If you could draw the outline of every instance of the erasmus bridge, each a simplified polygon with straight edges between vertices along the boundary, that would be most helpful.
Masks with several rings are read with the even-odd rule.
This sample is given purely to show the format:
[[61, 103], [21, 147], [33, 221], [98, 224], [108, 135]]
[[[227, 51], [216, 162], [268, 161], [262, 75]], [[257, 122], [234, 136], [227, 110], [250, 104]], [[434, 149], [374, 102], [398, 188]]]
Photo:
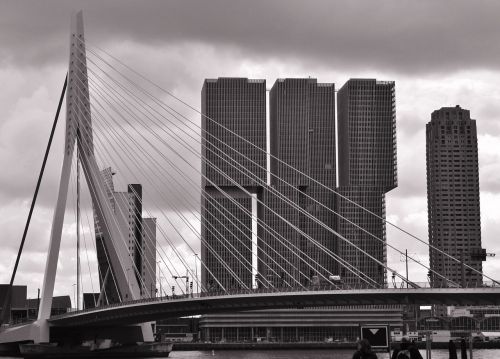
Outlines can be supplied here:
[[[70, 37], [69, 66], [58, 110], [58, 115], [65, 95], [66, 115], [64, 153], [37, 318], [30, 322], [13, 324], [4, 318], [0, 333], [0, 343], [49, 343], [54, 332], [84, 333], [91, 338], [103, 328], [109, 332], [128, 330], [136, 341], [154, 341], [151, 321], [184, 316], [265, 309], [298, 308], [328, 306], [393, 304], [500, 305], [500, 287], [496, 281], [480, 272], [485, 281], [480, 283], [457, 283], [437, 272], [431, 274], [442, 283], [439, 287], [414, 282], [339, 233], [285, 196], [275, 195], [292, 211], [296, 211], [315, 223], [347, 246], [352, 246], [359, 254], [384, 269], [384, 273], [392, 273], [393, 285], [376, 281], [357, 267], [290, 223], [290, 230], [298, 232], [309, 244], [358, 280], [354, 285], [345, 285], [337, 275], [321, 267], [319, 285], [308, 285], [300, 280], [274, 281], [263, 278], [258, 285], [246, 282], [202, 235], [198, 225], [203, 221], [198, 198], [210, 195], [200, 191], [200, 184], [195, 178], [211, 181], [193, 162], [204, 164], [224, 176], [220, 168], [206, 159], [200, 152], [212, 151], [202, 139], [208, 135], [199, 123], [200, 116], [209, 122], [213, 120], [196, 109], [179, 95], [169, 92], [104, 50], [85, 40], [82, 14], [78, 13], [73, 19]], [[80, 189], [80, 166], [84, 177], [94, 215], [87, 219], [90, 228], [92, 218], [102, 239], [107, 270], [89, 274], [90, 278], [97, 275], [100, 288], [91, 291], [99, 294], [95, 307], [75, 310], [64, 314], [51, 316], [51, 310], [67, 202], [75, 188]], [[144, 246], [124, 232], [120, 223], [136, 220], [140, 213], [125, 213], [110, 199], [109, 187], [101, 173], [104, 167], [119, 168], [137, 182], [156, 190], [156, 195], [147, 197], [141, 205], [145, 212], [149, 201], [157, 206], [149, 214], [156, 216], [159, 240], [145, 233], [143, 241], [165, 242], [154, 246], [159, 261], [138, 264], [130, 250], [131, 245], [144, 253]], [[200, 258], [200, 268], [214, 277], [215, 289], [207, 286], [189, 264], [193, 257], [198, 258], [188, 239], [195, 237], [233, 280], [230, 288], [211, 271], [211, 267]], [[225, 236], [229, 229], [221, 233], [209, 228], [221, 248], [235, 257], [230, 259], [250, 273], [258, 273], [257, 262], [246, 258], [238, 251], [248, 247], [248, 240], [234, 234], [229, 241]], [[259, 264], [277, 277], [297, 278], [288, 272], [292, 270], [307, 278], [303, 265], [288, 259], [269, 256], [270, 250], [260, 252], [263, 257]], [[270, 228], [269, 233], [280, 246], [294, 255], [301, 256], [307, 270], [319, 267], [306, 253]], [[171, 288], [168, 278], [194, 280], [194, 286], [179, 286], [181, 293], [166, 293], [161, 287], [162, 277]], [[401, 230], [409, 239], [435, 251], [473, 272], [478, 271], [408, 232]], [[256, 181], [260, 179], [229, 155], [219, 158], [228, 167]], [[160, 293], [156, 289], [158, 284], [148, 285], [140, 274], [145, 268], [157, 274], [160, 280]], [[232, 227], [246, 226], [230, 213], [220, 213]], [[403, 251], [380, 238], [374, 238], [398, 257]], [[431, 268], [410, 256], [418, 271], [433, 273]], [[118, 298], [113, 303], [106, 299], [106, 287], [114, 290]], [[264, 246], [255, 228], [248, 228], [253, 240]], [[39, 185], [57, 121], [56, 117], [39, 180]], [[212, 184], [231, 202], [231, 195], [222, 187]], [[236, 153], [237, 149], [227, 143], [227, 153]], [[26, 230], [18, 254], [22, 255]], [[19, 261], [18, 256], [11, 282], [11, 287]], [[253, 222], [255, 214], [250, 211], [246, 214]], [[167, 195], [164, 187], [177, 189]], [[160, 203], [170, 202], [168, 212]], [[196, 208], [187, 216], [184, 208]], [[291, 171], [300, 171], [281, 161]], [[196, 121], [185, 113], [198, 116]], [[221, 130], [232, 131], [220, 124]], [[357, 223], [350, 224], [357, 228], [363, 230]], [[180, 252], [179, 242], [186, 250]]]

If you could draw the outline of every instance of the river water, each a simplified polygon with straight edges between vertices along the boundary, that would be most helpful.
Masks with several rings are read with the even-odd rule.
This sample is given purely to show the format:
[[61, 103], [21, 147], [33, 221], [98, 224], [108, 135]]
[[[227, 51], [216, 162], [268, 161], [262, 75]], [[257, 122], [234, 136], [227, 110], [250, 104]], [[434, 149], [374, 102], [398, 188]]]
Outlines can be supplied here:
[[[171, 352], [169, 358], [184, 359], [198, 359], [200, 358], [207, 359], [211, 358], [216, 359], [306, 359], [351, 359], [353, 354], [353, 350], [321, 350], [249, 350], [248, 351], [238, 350], [200, 351], [175, 351]], [[500, 349], [478, 349], [473, 351], [473, 359], [500, 359]], [[449, 359], [448, 350], [440, 349], [432, 350], [432, 359]], [[388, 353], [377, 353], [378, 359], [389, 359], [390, 357]], [[421, 350], [422, 357], [426, 359], [425, 352]], [[11, 357], [0, 357], [3, 359], [18, 359]], [[460, 358], [460, 351], [457, 356]]]
[[[170, 358], [187, 359], [209, 358], [220, 359], [312, 359], [351, 359], [353, 354], [353, 350], [321, 350], [316, 350], [250, 350], [246, 351], [238, 350], [200, 351], [174, 351], [170, 354]], [[473, 351], [473, 359], [500, 359], [500, 349], [478, 349]], [[448, 350], [443, 350], [437, 349], [432, 351], [432, 359], [449, 359]], [[378, 359], [389, 359], [390, 357], [388, 353], [377, 353]], [[421, 350], [422, 357], [425, 359], [425, 350]], [[460, 351], [457, 356], [460, 358]]]

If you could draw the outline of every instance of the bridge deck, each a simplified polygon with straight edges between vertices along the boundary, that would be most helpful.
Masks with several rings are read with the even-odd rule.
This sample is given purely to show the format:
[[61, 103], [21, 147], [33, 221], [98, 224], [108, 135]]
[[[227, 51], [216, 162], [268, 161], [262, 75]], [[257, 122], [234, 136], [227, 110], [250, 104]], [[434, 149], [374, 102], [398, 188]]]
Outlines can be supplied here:
[[328, 290], [260, 293], [256, 292], [227, 295], [206, 295], [193, 297], [161, 298], [156, 298], [124, 303], [68, 313], [50, 318], [49, 321], [55, 326], [80, 326], [128, 324], [132, 324], [169, 318], [203, 314], [267, 309], [315, 307], [324, 306], [398, 304], [412, 304], [425, 305], [434, 304], [457, 305], [500, 305], [500, 288], [405, 288], [402, 289]]

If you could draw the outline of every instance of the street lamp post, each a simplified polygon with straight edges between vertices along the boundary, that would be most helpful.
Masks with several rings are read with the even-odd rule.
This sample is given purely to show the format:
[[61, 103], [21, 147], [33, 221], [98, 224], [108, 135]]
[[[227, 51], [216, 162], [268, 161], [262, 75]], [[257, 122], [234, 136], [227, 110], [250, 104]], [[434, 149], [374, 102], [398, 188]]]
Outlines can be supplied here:
[[162, 289], [161, 278], [161, 274], [160, 265], [161, 261], [157, 261], [156, 264], [157, 262], [158, 271], [158, 275], [160, 290], [160, 297], [162, 297]]
[[[409, 258], [408, 251], [406, 248], [404, 255], [403, 253], [401, 253], [400, 260], [402, 263], [403, 261], [405, 262], [406, 272], [406, 286], [408, 289], [409, 285], [409, 271], [408, 267], [409, 263], [408, 262], [408, 258], [417, 263], [419, 263], [421, 262], [419, 258], [418, 257], [418, 253], [410, 253], [410, 257]], [[430, 283], [430, 279], [429, 277], [429, 281]], [[403, 282], [402, 285], [403, 287]]]
[[[127, 268], [126, 273], [127, 271], [127, 290], [130, 291], [130, 285], [129, 274], [130, 268]], [[126, 292], [126, 298], [128, 298], [128, 294]]]
[[196, 292], [199, 293], [199, 284], [197, 268], [197, 262], [198, 254], [196, 253], [194, 254], [195, 260], [195, 271], [196, 287]]
[[73, 289], [73, 302], [76, 306], [77, 305], [76, 300], [76, 286], [77, 284], [76, 283], [72, 285]]
[[406, 286], [408, 289], [408, 251], [406, 248], [405, 253], [406, 269]]

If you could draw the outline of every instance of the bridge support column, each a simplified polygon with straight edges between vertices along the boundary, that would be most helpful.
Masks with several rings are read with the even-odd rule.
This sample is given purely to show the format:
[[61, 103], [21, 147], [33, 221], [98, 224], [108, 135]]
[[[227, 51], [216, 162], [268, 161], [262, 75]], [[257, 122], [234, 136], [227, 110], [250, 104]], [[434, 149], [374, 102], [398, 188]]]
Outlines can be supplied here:
[[33, 334], [34, 343], [46, 343], [50, 342], [50, 329], [47, 320], [41, 319], [43, 320], [38, 320], [34, 323], [37, 328]]
[[64, 157], [60, 180], [58, 196], [56, 207], [53, 217], [48, 254], [46, 262], [45, 272], [38, 315], [38, 321], [41, 323], [45, 322], [50, 316], [52, 305], [52, 299], [56, 274], [61, 238], [68, 189], [72, 158], [72, 151], [67, 151]]

